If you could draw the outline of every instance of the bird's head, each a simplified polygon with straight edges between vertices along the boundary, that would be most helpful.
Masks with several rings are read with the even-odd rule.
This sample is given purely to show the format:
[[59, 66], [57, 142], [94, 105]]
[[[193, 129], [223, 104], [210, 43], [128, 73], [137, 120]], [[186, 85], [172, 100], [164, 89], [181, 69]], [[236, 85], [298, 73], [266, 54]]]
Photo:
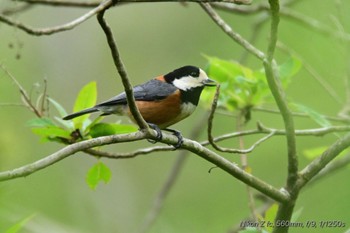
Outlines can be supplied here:
[[216, 82], [208, 78], [207, 74], [201, 69], [197, 67], [193, 66], [186, 66], [179, 68], [165, 75], [164, 76], [165, 81], [172, 84], [177, 88], [183, 91], [187, 91], [193, 89], [198, 88], [202, 89], [206, 86], [215, 86]]

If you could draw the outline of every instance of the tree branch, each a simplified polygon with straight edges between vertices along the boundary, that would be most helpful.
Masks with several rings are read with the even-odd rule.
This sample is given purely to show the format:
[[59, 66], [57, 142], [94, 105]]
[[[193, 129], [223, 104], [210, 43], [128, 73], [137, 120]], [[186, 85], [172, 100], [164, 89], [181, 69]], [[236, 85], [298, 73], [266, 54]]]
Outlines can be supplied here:
[[[48, 5], [57, 6], [78, 7], [94, 7], [100, 4], [102, 2], [100, 1], [96, 1], [92, 2], [88, 1], [77, 1], [73, 2], [68, 0], [14, 0], [12, 1], [24, 2], [32, 4], [37, 4]], [[151, 2], [225, 2], [233, 4], [244, 5], [249, 5], [251, 4], [251, 0], [187, 0], [183, 1], [175, 0], [119, 0], [115, 2], [122, 3], [130, 3]]]
[[322, 170], [325, 169], [328, 164], [338, 155], [344, 150], [348, 148], [350, 145], [350, 134], [347, 134], [347, 135], [337, 141], [323, 152], [322, 155], [315, 159], [308, 165], [299, 173], [299, 177], [300, 177], [297, 184], [297, 188], [300, 189], [304, 186]]
[[279, 18], [279, 0], [269, 0], [271, 8], [272, 21], [271, 22], [270, 40], [267, 53], [267, 58], [264, 62], [264, 65], [267, 81], [273, 96], [280, 111], [284, 122], [286, 132], [286, 136], [288, 149], [288, 171], [287, 190], [291, 190], [297, 178], [298, 166], [298, 162], [296, 150], [295, 132], [294, 125], [293, 117], [288, 107], [284, 92], [278, 76], [277, 66], [274, 60], [274, 52], [276, 47], [278, 30]]
[[[0, 181], [8, 180], [27, 176], [53, 164], [77, 152], [86, 150], [95, 147], [109, 144], [141, 140], [149, 137], [148, 133], [141, 131], [129, 134], [111, 135], [92, 139], [70, 145], [42, 159], [30, 164], [8, 171], [0, 172]], [[197, 142], [184, 138], [182, 148], [188, 150], [219, 167], [239, 180], [247, 184], [273, 199], [279, 202], [287, 202], [289, 199], [289, 195], [285, 192], [277, 189], [271, 185], [246, 172], [233, 163], [224, 158], [212, 151], [204, 147]], [[169, 134], [163, 134], [163, 139], [160, 141], [167, 144], [175, 144], [179, 141], [176, 136]]]
[[216, 12], [211, 6], [209, 3], [200, 3], [200, 4], [205, 11], [220, 28], [232, 39], [256, 57], [261, 60], [265, 60], [265, 54], [261, 51], [255, 47], [246, 40], [239, 34], [238, 33], [233, 31], [233, 30]]
[[3, 15], [5, 14], [0, 14], [0, 21], [1, 21], [11, 26], [17, 27], [18, 28], [32, 35], [39, 36], [45, 35], [49, 35], [60, 32], [70, 30], [87, 20], [99, 12], [113, 5], [113, 0], [107, 0], [103, 2], [102, 2], [95, 8], [78, 18], [72, 21], [62, 25], [52, 27], [40, 28], [33, 28], [22, 23], [11, 19], [10, 17]]
[[132, 116], [140, 128], [141, 129], [148, 129], [149, 127], [141, 115], [136, 105], [133, 92], [133, 88], [130, 82], [127, 74], [126, 69], [121, 58], [117, 45], [112, 32], [110, 28], [104, 19], [104, 14], [106, 9], [103, 9], [97, 16], [98, 21], [106, 36], [108, 44], [110, 48], [112, 55], [113, 60], [116, 67], [121, 78], [123, 84], [127, 99], [128, 106], [131, 112]]
[[212, 104], [211, 109], [208, 120], [208, 126], [207, 130], [208, 138], [209, 143], [217, 150], [223, 152], [229, 153], [233, 153], [246, 154], [252, 152], [257, 146], [271, 137], [275, 134], [275, 130], [271, 130], [270, 133], [253, 144], [250, 148], [246, 149], [239, 149], [225, 148], [218, 145], [216, 143], [212, 134], [213, 122], [214, 118], [214, 114], [217, 107], [217, 104], [220, 93], [220, 85], [217, 85], [215, 95]]
[[[277, 105], [281, 113], [283, 119], [286, 132], [288, 163], [288, 173], [287, 177], [286, 190], [291, 194], [291, 198], [289, 202], [280, 204], [278, 210], [275, 221], [290, 221], [295, 204], [295, 201], [299, 192], [294, 187], [298, 178], [297, 174], [298, 170], [298, 161], [296, 149], [295, 131], [293, 117], [288, 107], [284, 92], [280, 81], [276, 63], [274, 60], [274, 54], [277, 42], [278, 35], [279, 15], [280, 6], [279, 5], [279, 0], [269, 0], [271, 16], [270, 36], [267, 54], [267, 58], [264, 63], [265, 72], [268, 84]], [[273, 231], [275, 233], [288, 232], [288, 226], [276, 226]]]
[[33, 163], [8, 171], [0, 172], [0, 181], [4, 181], [27, 176], [47, 167], [73, 154], [93, 147], [105, 145], [115, 143], [127, 142], [140, 140], [146, 138], [145, 133], [139, 131], [134, 133], [128, 134], [114, 135], [102, 137], [97, 138], [84, 141], [69, 145], [64, 148]]

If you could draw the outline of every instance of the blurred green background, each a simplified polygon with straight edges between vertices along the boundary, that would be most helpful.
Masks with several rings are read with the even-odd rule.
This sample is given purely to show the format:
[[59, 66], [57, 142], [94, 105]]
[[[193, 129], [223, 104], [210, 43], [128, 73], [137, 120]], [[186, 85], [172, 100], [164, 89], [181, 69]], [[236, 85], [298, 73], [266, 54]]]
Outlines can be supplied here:
[[[22, 232], [49, 233], [65, 232], [84, 233], [134, 232], [139, 228], [177, 157], [178, 151], [157, 153], [126, 160], [101, 160], [113, 170], [112, 179], [108, 185], [101, 184], [93, 192], [85, 182], [86, 172], [98, 160], [82, 153], [78, 153], [52, 166], [27, 177], [0, 183], [0, 233], [4, 231], [18, 221], [35, 213]], [[205, 68], [207, 63], [202, 54], [238, 61], [244, 51], [215, 25], [198, 4], [158, 3], [138, 3], [115, 7], [107, 12], [106, 18], [113, 30], [132, 83], [137, 84], [186, 64], [196, 65]], [[94, 16], [73, 30], [48, 36], [32, 36], [0, 22], [0, 61], [16, 78], [34, 99], [43, 88], [43, 80], [47, 79], [49, 95], [71, 112], [77, 94], [83, 85], [93, 80], [98, 82], [98, 101], [103, 101], [123, 90], [103, 34]], [[245, 185], [218, 169], [208, 172], [212, 165], [197, 156], [190, 154], [176, 184], [165, 201], [164, 208], [150, 232], [225, 232], [249, 215]], [[281, 17], [279, 40], [302, 57], [338, 94], [342, 103], [336, 102], [305, 69], [298, 73], [287, 90], [288, 98], [310, 107], [323, 114], [335, 116], [346, 103], [349, 73], [349, 43], [332, 35], [321, 33], [289, 18]], [[350, 227], [350, 202], [349, 169], [345, 168], [305, 189], [298, 200], [296, 210], [303, 208], [299, 221], [316, 220], [341, 220], [346, 222], [346, 228], [314, 229], [291, 229], [290, 232], [343, 232]], [[35, 161], [60, 149], [62, 145], [51, 143], [41, 143], [25, 123], [35, 116], [25, 108], [16, 106], [0, 106], [0, 170], [4, 171]], [[278, 187], [284, 186], [286, 175], [286, 148], [284, 138], [279, 136], [271, 139], [257, 148], [248, 157], [253, 174]], [[296, 1], [292, 9], [316, 20], [336, 31], [350, 31], [350, 1], [310, 1]], [[34, 27], [47, 27], [65, 23], [85, 13], [87, 9], [70, 9], [63, 7], [37, 6], [13, 17], [18, 20]], [[237, 31], [248, 39], [256, 29], [252, 26], [267, 14], [240, 15], [220, 12], [223, 18]], [[302, 155], [303, 150], [332, 143], [338, 138], [333, 134], [323, 137], [297, 137], [301, 169], [310, 161]], [[21, 103], [19, 91], [12, 81], [0, 70], [0, 103]], [[246, 128], [254, 128], [257, 120], [271, 127], [279, 128], [283, 126], [279, 115], [253, 111], [252, 119]], [[219, 115], [215, 119], [215, 135], [235, 131], [235, 118]], [[205, 108], [199, 108], [192, 116], [174, 127], [189, 137], [192, 127], [205, 112]], [[105, 148], [110, 151], [131, 151], [138, 147], [150, 146], [146, 141], [137, 143], [112, 145]], [[268, 20], [262, 28], [254, 45], [266, 52], [269, 24]], [[296, 127], [300, 129], [319, 127], [310, 120], [296, 117]], [[257, 70], [263, 65], [251, 55], [243, 64]], [[276, 55], [277, 61], [281, 63], [290, 56], [278, 48]], [[16, 2], [1, 1], [0, 9], [16, 6]], [[239, 155], [226, 154], [222, 156], [240, 164]], [[226, 146], [238, 147], [238, 140], [234, 139], [221, 144]], [[247, 147], [259, 137], [245, 137]], [[106, 117], [107, 122], [115, 121], [116, 117]], [[200, 138], [207, 138], [204, 131]]]

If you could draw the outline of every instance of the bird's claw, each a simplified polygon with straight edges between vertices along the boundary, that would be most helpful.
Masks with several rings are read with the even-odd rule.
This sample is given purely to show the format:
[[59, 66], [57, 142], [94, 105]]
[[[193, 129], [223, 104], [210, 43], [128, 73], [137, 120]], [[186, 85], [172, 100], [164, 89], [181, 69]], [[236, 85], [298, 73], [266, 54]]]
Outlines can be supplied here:
[[175, 130], [171, 129], [163, 129], [165, 130], [174, 133], [172, 134], [178, 138], [178, 142], [174, 145], [172, 146], [174, 146], [174, 150], [175, 150], [181, 147], [183, 143], [183, 137], [180, 131]]
[[161, 140], [162, 140], [163, 136], [161, 131], [159, 127], [155, 124], [149, 123], [148, 124], [150, 127], [151, 128], [155, 130], [157, 134], [155, 140], [150, 139], [146, 139], [151, 143], [154, 144]]
[[[174, 145], [173, 144], [174, 150], [175, 150], [181, 147], [183, 143], [183, 138], [182, 133], [176, 130], [170, 129], [164, 129], [165, 131], [172, 132], [172, 134], [178, 138], [178, 142]], [[157, 132], [157, 134], [155, 140], [149, 139], [147, 139], [149, 142], [154, 144], [159, 141], [162, 140], [163, 136], [161, 130], [156, 124], [148, 123], [149, 126]]]

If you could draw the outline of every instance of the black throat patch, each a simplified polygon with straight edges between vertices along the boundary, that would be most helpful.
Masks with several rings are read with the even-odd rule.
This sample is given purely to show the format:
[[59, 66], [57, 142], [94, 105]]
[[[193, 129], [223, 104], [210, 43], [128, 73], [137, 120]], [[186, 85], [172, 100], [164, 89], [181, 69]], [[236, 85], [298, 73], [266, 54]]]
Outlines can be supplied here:
[[200, 98], [201, 93], [204, 87], [202, 86], [200, 87], [192, 88], [185, 91], [181, 90], [181, 99], [182, 103], [191, 103], [197, 106]]

